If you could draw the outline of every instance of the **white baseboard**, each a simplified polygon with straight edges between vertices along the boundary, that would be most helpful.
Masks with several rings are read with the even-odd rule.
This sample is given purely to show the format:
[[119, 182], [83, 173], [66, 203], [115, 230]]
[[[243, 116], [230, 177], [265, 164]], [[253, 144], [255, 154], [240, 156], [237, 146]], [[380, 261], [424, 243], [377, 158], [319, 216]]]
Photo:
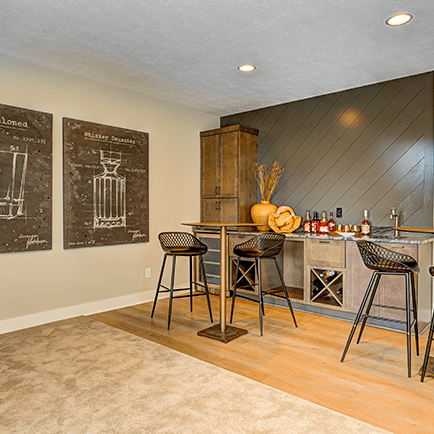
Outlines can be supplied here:
[[130, 295], [73, 306], [39, 313], [0, 321], [0, 334], [6, 333], [57, 321], [84, 315], [89, 315], [111, 310], [148, 302], [153, 300], [155, 292], [150, 292], [136, 293]]

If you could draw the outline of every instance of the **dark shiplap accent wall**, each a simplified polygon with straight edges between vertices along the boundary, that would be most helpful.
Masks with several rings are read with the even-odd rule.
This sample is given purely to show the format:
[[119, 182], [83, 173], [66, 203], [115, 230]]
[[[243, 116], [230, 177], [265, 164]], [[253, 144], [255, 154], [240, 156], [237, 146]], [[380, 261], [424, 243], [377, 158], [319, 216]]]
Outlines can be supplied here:
[[335, 211], [337, 206], [343, 208], [343, 217], [338, 223], [361, 223], [364, 208], [369, 210], [371, 221], [374, 225], [391, 226], [393, 222], [389, 218], [390, 207], [396, 205], [401, 213], [402, 223], [408, 226], [433, 226], [433, 72], [419, 75], [251, 111], [222, 117], [221, 126], [240, 124], [259, 129], [258, 164], [271, 163], [277, 159], [285, 168], [277, 190], [271, 201], [277, 205], [290, 205], [298, 215], [305, 215], [306, 210]]

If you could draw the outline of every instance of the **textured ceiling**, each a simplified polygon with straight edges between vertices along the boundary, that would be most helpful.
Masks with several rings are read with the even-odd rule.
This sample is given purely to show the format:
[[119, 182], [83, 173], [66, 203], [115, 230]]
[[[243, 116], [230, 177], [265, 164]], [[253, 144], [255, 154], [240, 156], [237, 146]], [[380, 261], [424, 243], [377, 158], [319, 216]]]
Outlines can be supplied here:
[[[0, 53], [9, 56], [77, 75], [220, 116], [295, 100], [434, 70], [434, 0], [422, 0], [166, 0], [2, 0], [0, 10]], [[399, 12], [409, 12], [415, 17], [409, 24], [399, 27], [385, 26], [385, 19]], [[258, 69], [252, 73], [241, 73], [236, 69], [242, 63], [253, 63]]]

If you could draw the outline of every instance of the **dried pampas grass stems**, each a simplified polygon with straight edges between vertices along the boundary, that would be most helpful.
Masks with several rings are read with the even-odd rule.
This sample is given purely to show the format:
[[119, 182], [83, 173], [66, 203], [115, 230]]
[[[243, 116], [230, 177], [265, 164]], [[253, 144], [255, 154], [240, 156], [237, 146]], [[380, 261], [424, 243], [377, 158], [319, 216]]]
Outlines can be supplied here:
[[280, 178], [284, 169], [276, 160], [272, 165], [266, 164], [259, 165], [256, 163], [254, 167], [255, 172], [257, 181], [260, 189], [261, 196], [263, 201], [269, 202], [272, 194], [277, 186]]

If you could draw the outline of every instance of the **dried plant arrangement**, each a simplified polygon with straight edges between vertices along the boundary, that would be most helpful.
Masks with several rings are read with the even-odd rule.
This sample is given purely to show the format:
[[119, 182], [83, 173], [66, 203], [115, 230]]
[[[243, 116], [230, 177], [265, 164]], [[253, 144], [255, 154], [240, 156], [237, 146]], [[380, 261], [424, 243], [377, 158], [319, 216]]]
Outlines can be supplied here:
[[273, 164], [265, 164], [259, 165], [256, 163], [254, 167], [255, 172], [261, 195], [262, 201], [265, 202], [269, 202], [272, 194], [277, 186], [281, 176], [284, 169], [276, 160]]

